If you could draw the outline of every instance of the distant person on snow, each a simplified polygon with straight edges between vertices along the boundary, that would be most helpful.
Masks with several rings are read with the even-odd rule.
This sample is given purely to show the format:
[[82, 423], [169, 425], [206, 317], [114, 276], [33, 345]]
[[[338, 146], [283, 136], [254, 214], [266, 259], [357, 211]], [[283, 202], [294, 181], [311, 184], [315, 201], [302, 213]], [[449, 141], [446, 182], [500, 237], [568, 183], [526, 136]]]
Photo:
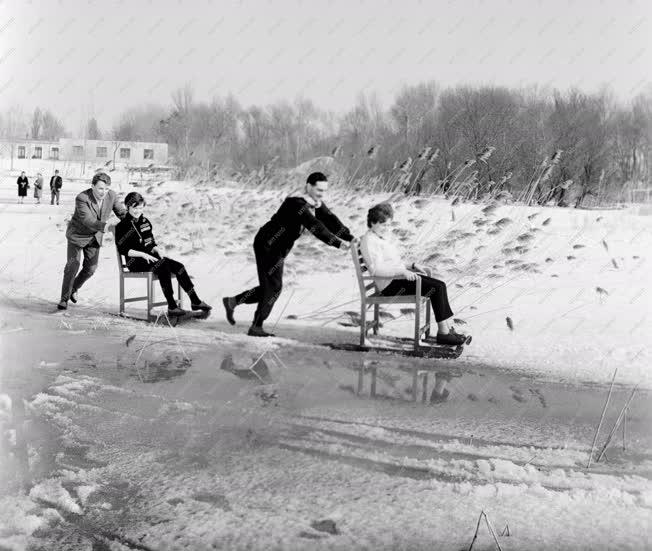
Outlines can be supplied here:
[[29, 182], [27, 176], [23, 170], [17, 180], [18, 191], [19, 203], [23, 204], [24, 199], [27, 195], [27, 191], [29, 187]]
[[59, 205], [60, 195], [60, 191], [62, 187], [62, 178], [59, 174], [59, 170], [57, 169], [54, 174], [51, 178], [50, 182], [51, 198], [51, 206], [55, 203], [56, 198], [56, 204]]
[[43, 181], [44, 182], [42, 174], [39, 172], [34, 182], [34, 197], [36, 200], [36, 204], [40, 204], [40, 200], [42, 196]]
[[127, 214], [121, 222], [117, 224], [115, 231], [116, 243], [119, 253], [127, 259], [126, 264], [129, 271], [144, 272], [152, 272], [156, 274], [165, 297], [168, 303], [168, 314], [173, 315], [183, 315], [188, 313], [179, 307], [174, 298], [174, 291], [171, 278], [172, 274], [176, 275], [178, 282], [191, 299], [191, 310], [201, 310], [208, 313], [212, 308], [198, 297], [191, 279], [183, 264], [170, 258], [161, 256], [153, 235], [151, 222], [143, 214], [145, 199], [138, 192], [130, 192], [125, 198], [125, 205], [128, 210]]
[[232, 326], [236, 323], [233, 316], [235, 307], [241, 304], [258, 304], [248, 335], [260, 337], [275, 336], [263, 330], [263, 323], [269, 316], [276, 301], [281, 294], [284, 262], [295, 242], [306, 229], [327, 245], [346, 250], [350, 248], [349, 244], [354, 238], [347, 227], [327, 208], [322, 199], [328, 188], [328, 182], [326, 176], [320, 172], [314, 172], [308, 176], [303, 194], [286, 197], [281, 206], [268, 222], [261, 227], [254, 238], [254, 249], [259, 281], [259, 285], [232, 297], [224, 297], [223, 302], [227, 319]]
[[393, 219], [394, 214], [392, 206], [388, 203], [380, 203], [369, 209], [367, 217], [368, 232], [360, 239], [360, 250], [371, 275], [380, 278], [394, 278], [389, 282], [385, 279], [376, 279], [375, 283], [382, 296], [412, 295], [416, 294], [416, 280], [420, 277], [423, 296], [430, 299], [438, 329], [436, 340], [438, 344], [455, 345], [463, 344], [468, 336], [456, 333], [447, 321], [454, 315], [448, 301], [446, 283], [431, 276], [432, 271], [427, 267], [414, 263], [404, 263], [397, 245], [390, 238], [391, 227], [389, 221]]
[[[112, 183], [109, 175], [99, 172], [93, 176], [91, 187], [76, 196], [75, 205], [75, 210], [66, 230], [67, 246], [67, 260], [64, 270], [60, 301], [57, 308], [63, 310], [67, 309], [68, 300], [77, 303], [77, 292], [86, 281], [92, 276], [96, 269], [99, 261], [99, 251], [103, 241], [103, 235], [111, 224], [107, 221], [112, 211], [121, 219], [126, 215], [126, 208], [119, 202], [116, 193], [107, 188]], [[78, 273], [82, 250], [84, 257], [82, 268]]]

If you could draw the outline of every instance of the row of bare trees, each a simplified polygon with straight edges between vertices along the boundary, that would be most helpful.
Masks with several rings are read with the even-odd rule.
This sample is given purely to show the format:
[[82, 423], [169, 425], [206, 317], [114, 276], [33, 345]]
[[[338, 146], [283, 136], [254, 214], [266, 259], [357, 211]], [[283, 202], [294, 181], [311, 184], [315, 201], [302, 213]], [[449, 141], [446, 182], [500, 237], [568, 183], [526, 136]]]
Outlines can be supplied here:
[[[173, 92], [171, 106], [147, 105], [132, 108], [121, 115], [111, 130], [102, 134], [94, 118], [88, 122], [87, 136], [122, 141], [167, 141], [174, 161], [183, 174], [195, 169], [208, 174], [256, 170], [273, 159], [277, 167], [293, 167], [310, 158], [330, 154], [337, 145], [338, 160], [369, 178], [377, 174], [416, 193], [441, 189], [448, 190], [452, 181], [459, 179], [472, 189], [506, 190], [538, 200], [556, 199], [562, 203], [571, 181], [581, 197], [591, 194], [617, 193], [626, 182], [649, 182], [652, 163], [652, 92], [639, 95], [626, 105], [615, 100], [606, 89], [590, 95], [573, 89], [565, 93], [532, 87], [518, 90], [495, 86], [443, 88], [433, 81], [405, 87], [385, 110], [374, 95], [360, 95], [351, 110], [338, 114], [320, 109], [309, 100], [300, 98], [264, 106], [243, 107], [234, 96], [216, 97], [209, 102], [196, 100], [190, 84]], [[55, 139], [64, 129], [51, 113], [35, 110], [28, 131], [34, 138]], [[393, 171], [409, 159], [408, 167], [428, 147], [428, 163], [407, 178], [392, 178]], [[0, 136], [18, 135], [20, 114], [0, 112]], [[480, 163], [472, 162], [489, 146], [492, 150]], [[374, 156], [365, 154], [374, 146]]]
[[[627, 105], [617, 102], [606, 89], [592, 95], [573, 90], [564, 93], [533, 88], [518, 90], [501, 87], [461, 87], [442, 89], [433, 81], [403, 88], [388, 109], [383, 109], [375, 96], [360, 95], [352, 109], [339, 115], [321, 110], [306, 99], [242, 108], [234, 97], [217, 98], [208, 103], [195, 101], [190, 86], [174, 92], [171, 112], [157, 123], [152, 115], [148, 123], [155, 133], [150, 136], [168, 141], [180, 166], [226, 167], [237, 170], [253, 170], [274, 159], [279, 167], [291, 167], [316, 156], [330, 155], [337, 145], [338, 161], [367, 176], [382, 175], [414, 192], [447, 189], [458, 168], [468, 166], [491, 146], [491, 154], [473, 166], [467, 181], [478, 189], [498, 191], [505, 189], [530, 201], [556, 200], [565, 203], [569, 184], [573, 184], [580, 202], [586, 195], [606, 196], [618, 194], [626, 182], [650, 181], [652, 162], [652, 93], [638, 95]], [[428, 161], [408, 178], [392, 178], [392, 172], [408, 159], [412, 161], [429, 146]], [[366, 155], [374, 145], [374, 156]]]

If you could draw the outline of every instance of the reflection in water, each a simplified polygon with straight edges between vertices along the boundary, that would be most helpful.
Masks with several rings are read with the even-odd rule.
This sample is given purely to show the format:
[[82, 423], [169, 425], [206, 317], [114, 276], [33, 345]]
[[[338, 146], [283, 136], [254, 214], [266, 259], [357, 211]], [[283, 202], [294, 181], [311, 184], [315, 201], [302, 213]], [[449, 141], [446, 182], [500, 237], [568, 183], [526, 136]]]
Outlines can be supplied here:
[[[352, 385], [340, 385], [340, 389], [361, 396], [365, 394], [365, 380], [369, 377], [369, 389], [368, 396], [377, 399], [397, 399], [418, 401], [420, 396], [422, 402], [438, 403], [445, 402], [448, 398], [450, 393], [446, 386], [455, 375], [449, 370], [424, 369], [418, 365], [405, 367], [401, 366], [400, 369], [409, 371], [412, 375], [412, 385], [403, 392], [399, 389], [397, 384], [401, 376], [394, 373], [390, 373], [390, 369], [380, 371], [379, 361], [362, 358], [355, 368], [357, 372], [357, 385], [355, 389]], [[393, 390], [392, 396], [377, 390], [379, 379]], [[429, 383], [434, 373], [434, 386], [428, 399]]]
[[[228, 353], [223, 359], [221, 363], [220, 369], [231, 373], [237, 377], [254, 383], [261, 386], [274, 385], [275, 382], [272, 376], [268, 365], [263, 357], [252, 358], [252, 364], [246, 368], [238, 368], [234, 362], [232, 354]], [[261, 400], [264, 405], [272, 404], [278, 407], [278, 393], [277, 388], [273, 387], [258, 389], [255, 393]]]
[[232, 354], [227, 354], [222, 361], [220, 368], [231, 373], [241, 379], [258, 381], [259, 384], [270, 384], [274, 382], [268, 366], [263, 357], [255, 358], [252, 359], [253, 362], [249, 368], [240, 368], [236, 367]]
[[440, 403], [446, 401], [450, 393], [446, 386], [451, 379], [452, 378], [450, 373], [445, 371], [440, 371], [435, 373], [435, 385], [430, 396], [430, 403]]
[[177, 352], [169, 352], [159, 358], [141, 360], [138, 362], [125, 367], [135, 368], [134, 376], [140, 378], [141, 382], [152, 383], [169, 380], [179, 377], [185, 374], [192, 364], [192, 360]]

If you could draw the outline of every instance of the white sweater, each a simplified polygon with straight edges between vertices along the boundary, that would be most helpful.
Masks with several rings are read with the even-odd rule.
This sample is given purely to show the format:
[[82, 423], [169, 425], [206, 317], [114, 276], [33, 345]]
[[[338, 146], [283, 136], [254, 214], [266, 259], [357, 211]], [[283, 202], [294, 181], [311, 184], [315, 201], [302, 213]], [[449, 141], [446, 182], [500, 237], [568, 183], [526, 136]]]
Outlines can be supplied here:
[[[360, 249], [365, 263], [368, 268], [371, 275], [381, 277], [390, 277], [394, 279], [403, 279], [403, 272], [407, 269], [402, 259], [397, 245], [390, 239], [383, 239], [369, 229], [362, 237], [360, 241]], [[376, 286], [381, 291], [390, 284], [390, 280], [381, 280], [375, 279]]]

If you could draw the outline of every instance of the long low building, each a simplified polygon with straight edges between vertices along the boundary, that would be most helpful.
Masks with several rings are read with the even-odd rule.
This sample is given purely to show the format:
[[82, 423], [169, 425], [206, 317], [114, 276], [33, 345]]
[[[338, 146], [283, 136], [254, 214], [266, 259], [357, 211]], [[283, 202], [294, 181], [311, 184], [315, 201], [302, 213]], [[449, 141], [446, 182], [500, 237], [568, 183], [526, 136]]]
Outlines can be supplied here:
[[35, 140], [0, 140], [0, 158], [9, 159], [44, 159], [64, 161], [83, 161], [94, 164], [112, 164], [116, 166], [147, 166], [151, 164], [164, 165], [168, 162], [168, 144], [157, 142], [141, 142], [110, 140], [93, 140], [74, 138], [61, 138], [57, 141]]

